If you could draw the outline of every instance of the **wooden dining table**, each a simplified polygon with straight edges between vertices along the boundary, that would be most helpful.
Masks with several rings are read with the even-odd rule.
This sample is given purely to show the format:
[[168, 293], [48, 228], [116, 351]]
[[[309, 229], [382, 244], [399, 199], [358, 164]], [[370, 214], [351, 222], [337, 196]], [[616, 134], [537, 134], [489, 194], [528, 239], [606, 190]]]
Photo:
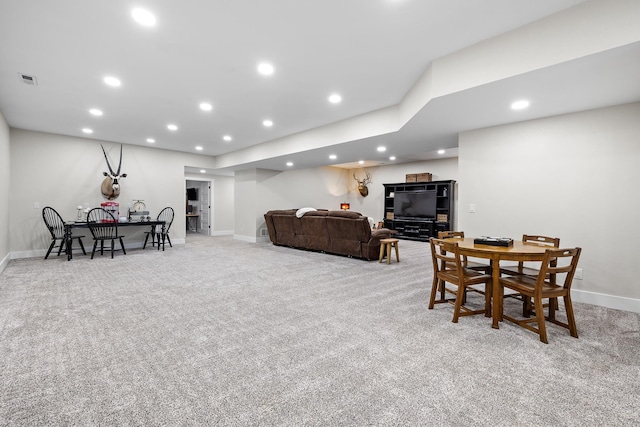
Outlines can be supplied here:
[[490, 260], [492, 269], [492, 328], [499, 329], [499, 322], [503, 320], [502, 316], [503, 310], [503, 300], [504, 296], [500, 286], [500, 261], [514, 261], [518, 262], [535, 261], [541, 262], [547, 249], [554, 249], [547, 245], [536, 242], [526, 242], [514, 240], [512, 245], [508, 246], [497, 246], [474, 243], [474, 238], [450, 238], [444, 240], [454, 243], [458, 243], [460, 254], [463, 255]]

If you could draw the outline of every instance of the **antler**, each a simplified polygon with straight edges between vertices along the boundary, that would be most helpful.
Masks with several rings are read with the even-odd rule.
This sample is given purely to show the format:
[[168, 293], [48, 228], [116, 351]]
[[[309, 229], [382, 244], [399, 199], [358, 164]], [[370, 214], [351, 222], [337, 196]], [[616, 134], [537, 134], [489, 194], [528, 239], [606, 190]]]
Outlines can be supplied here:
[[371, 176], [369, 172], [366, 172], [366, 177], [367, 178], [363, 179], [363, 184], [365, 185], [371, 182]]
[[121, 167], [122, 161], [122, 148], [123, 150], [122, 143], [120, 149], [120, 154], [119, 163], [116, 175], [119, 176], [120, 174]]
[[[104, 151], [104, 147], [101, 145], [102, 150], [107, 164], [109, 170], [112, 176], [116, 176], [115, 175], [110, 165], [110, 163], [105, 150]], [[118, 171], [119, 173], [119, 168]], [[122, 147], [121, 148], [122, 150]]]
[[368, 172], [364, 172], [366, 173], [366, 177], [362, 180], [359, 180], [356, 176], [354, 171], [353, 176], [353, 177], [359, 184], [364, 185], [366, 185], [371, 182], [371, 174]]

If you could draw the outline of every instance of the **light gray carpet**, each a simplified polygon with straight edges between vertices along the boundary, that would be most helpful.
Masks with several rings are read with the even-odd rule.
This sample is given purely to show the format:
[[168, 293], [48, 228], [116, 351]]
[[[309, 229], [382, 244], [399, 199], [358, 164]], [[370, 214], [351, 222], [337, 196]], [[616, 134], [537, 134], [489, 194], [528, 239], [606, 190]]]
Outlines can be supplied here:
[[427, 243], [400, 241], [401, 263], [383, 264], [262, 244], [243, 243], [228, 237], [187, 236], [187, 244], [163, 252], [134, 250], [115, 258], [78, 256], [69, 263], [61, 258], [12, 260], [0, 277], [0, 425], [15, 426], [53, 425], [112, 426], [116, 425], [361, 426], [475, 425], [530, 426], [619, 426], [640, 425], [640, 315], [582, 304], [575, 304], [580, 339], [573, 339], [566, 330], [550, 324], [548, 345], [540, 343], [536, 335], [505, 321], [500, 330], [491, 329], [489, 318], [472, 315], [452, 324], [452, 306], [442, 304], [427, 310], [432, 271]]

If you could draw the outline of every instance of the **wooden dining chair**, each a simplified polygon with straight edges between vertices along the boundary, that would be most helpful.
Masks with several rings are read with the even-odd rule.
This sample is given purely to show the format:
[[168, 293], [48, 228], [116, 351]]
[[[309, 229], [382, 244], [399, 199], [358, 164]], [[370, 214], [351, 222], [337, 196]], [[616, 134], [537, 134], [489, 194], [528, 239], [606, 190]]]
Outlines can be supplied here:
[[[469, 261], [467, 256], [463, 256], [463, 266], [470, 269], [477, 270], [490, 274], [491, 272], [491, 267], [489, 264], [472, 261]], [[438, 231], [438, 239], [450, 239], [448, 238], [464, 239], [465, 237], [464, 231]]]
[[[46, 260], [58, 241], [60, 242], [57, 255], [59, 256], [66, 245], [65, 225], [62, 217], [54, 208], [47, 206], [42, 211], [43, 220], [51, 235], [52, 240], [45, 257]], [[85, 236], [81, 235], [73, 235], [72, 240], [76, 238], [85, 256], [86, 254], [82, 239]]]
[[104, 249], [104, 243], [106, 239], [111, 241], [110, 249], [111, 251], [111, 258], [114, 258], [115, 246], [115, 240], [119, 240], [122, 251], [126, 256], [126, 252], [122, 238], [125, 236], [118, 234], [118, 223], [115, 217], [108, 211], [100, 207], [90, 210], [87, 216], [87, 223], [94, 240], [93, 251], [92, 249], [91, 259], [93, 259], [96, 251], [98, 242], [100, 242], [100, 254], [103, 255]]
[[[534, 301], [535, 317], [526, 317], [519, 319], [503, 314], [503, 318], [539, 334], [540, 341], [548, 343], [545, 320], [569, 329], [571, 336], [577, 338], [578, 336], [570, 294], [571, 286], [581, 252], [581, 247], [571, 249], [547, 249], [537, 276], [521, 275], [501, 277], [499, 280], [502, 292], [505, 288], [511, 289]], [[567, 324], [555, 319], [555, 308], [550, 300], [563, 297], [567, 320]], [[545, 299], [549, 300], [549, 315], [545, 317], [543, 303]], [[549, 278], [565, 277], [561, 285]], [[536, 322], [536, 327], [531, 325]]]
[[[539, 269], [534, 267], [531, 263], [525, 264], [524, 262], [520, 262], [516, 265], [500, 267], [500, 275], [526, 275], [536, 277], [539, 273]], [[556, 237], [551, 237], [539, 235], [528, 235], [524, 234], [522, 238], [522, 242], [534, 242], [549, 246], [551, 248], [559, 248], [560, 244], [560, 239]], [[533, 314], [532, 310], [531, 299], [517, 293], [508, 295], [508, 297], [520, 298], [523, 302], [523, 316], [528, 316]], [[552, 307], [555, 311], [558, 307], [557, 299], [551, 299], [549, 303], [552, 304]], [[550, 279], [555, 282], [555, 278], [553, 277], [548, 278]]]
[[[501, 274], [510, 275], [522, 275], [537, 276], [540, 270], [523, 262], [519, 262], [517, 265], [501, 267], [500, 270]], [[560, 238], [537, 235], [529, 235], [523, 234], [522, 240], [524, 243], [533, 242], [549, 245], [550, 248], [559, 248], [560, 244]]]
[[[460, 253], [457, 242], [449, 242], [440, 239], [430, 238], [433, 269], [433, 280], [428, 309], [433, 309], [436, 303], [454, 303], [453, 322], [457, 324], [459, 317], [477, 314], [483, 314], [487, 317], [491, 317], [491, 287], [492, 279], [491, 275], [479, 271], [464, 267], [463, 257]], [[465, 297], [467, 289], [473, 289], [485, 296], [484, 309], [472, 309], [464, 305], [466, 301]], [[444, 295], [445, 290], [455, 294], [455, 300], [443, 298], [436, 300], [438, 290]], [[448, 290], [445, 286], [447, 282], [456, 286], [455, 291]], [[480, 289], [475, 285], [484, 285], [484, 289]]]

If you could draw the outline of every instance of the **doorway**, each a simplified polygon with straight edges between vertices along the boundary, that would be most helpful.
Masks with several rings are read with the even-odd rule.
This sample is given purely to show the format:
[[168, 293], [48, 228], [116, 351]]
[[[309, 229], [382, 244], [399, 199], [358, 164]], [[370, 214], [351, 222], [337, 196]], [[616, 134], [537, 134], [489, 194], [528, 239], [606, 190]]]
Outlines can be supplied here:
[[186, 234], [192, 234], [211, 235], [212, 212], [211, 185], [211, 181], [186, 180], [185, 208], [186, 222]]

